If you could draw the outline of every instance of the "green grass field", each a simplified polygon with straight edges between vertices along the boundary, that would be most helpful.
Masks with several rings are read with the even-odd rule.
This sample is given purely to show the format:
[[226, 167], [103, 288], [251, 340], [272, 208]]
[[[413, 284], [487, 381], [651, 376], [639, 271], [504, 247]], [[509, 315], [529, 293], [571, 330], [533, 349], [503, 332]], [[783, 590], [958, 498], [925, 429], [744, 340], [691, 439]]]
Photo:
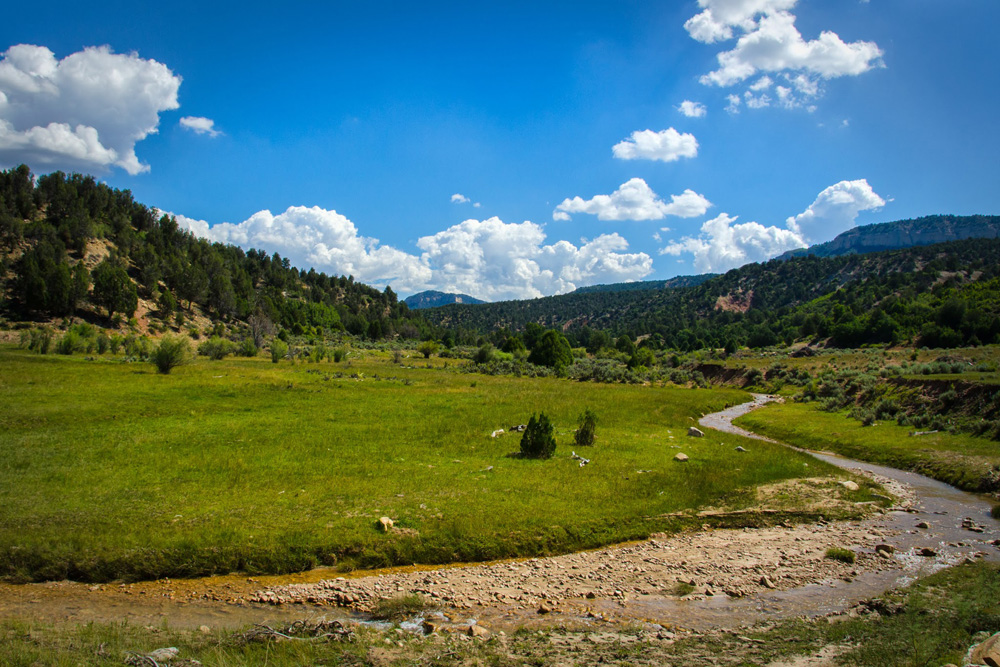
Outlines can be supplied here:
[[[376, 352], [338, 364], [271, 364], [267, 359], [200, 360], [160, 376], [150, 364], [124, 363], [112, 357], [37, 355], [7, 346], [0, 351], [0, 573], [10, 580], [152, 578], [226, 572], [288, 572], [326, 563], [344, 568], [473, 560], [560, 552], [641, 537], [678, 525], [661, 514], [713, 504], [741, 507], [752, 501], [755, 485], [829, 470], [813, 460], [756, 442], [736, 456], [737, 436], [688, 437], [685, 430], [701, 414], [746, 400], [740, 390], [612, 385], [469, 374], [411, 357], [398, 366]], [[524, 460], [507, 456], [519, 450], [519, 434], [490, 438], [491, 431], [527, 421], [537, 411], [545, 411], [554, 423], [558, 448], [551, 461]], [[580, 453], [593, 461], [583, 469], [570, 457], [577, 417], [587, 406], [598, 414], [597, 444]], [[399, 530], [385, 535], [374, 528], [379, 516], [391, 517]], [[672, 461], [680, 446], [691, 458], [686, 464]]]
[[912, 436], [913, 428], [900, 426], [891, 421], [867, 427], [843, 413], [823, 412], [816, 403], [806, 404], [789, 402], [773, 404], [737, 419], [735, 423], [743, 428], [809, 449], [830, 451], [851, 458], [918, 472], [970, 491], [991, 491], [1000, 475], [1000, 443], [984, 438], [943, 432]]

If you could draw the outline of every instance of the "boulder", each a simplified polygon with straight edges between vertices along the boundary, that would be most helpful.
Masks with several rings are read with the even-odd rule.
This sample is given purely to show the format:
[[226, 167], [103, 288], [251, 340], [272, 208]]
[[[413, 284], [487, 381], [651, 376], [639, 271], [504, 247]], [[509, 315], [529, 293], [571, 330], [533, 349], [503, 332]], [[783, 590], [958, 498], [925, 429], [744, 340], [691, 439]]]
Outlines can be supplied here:
[[179, 649], [175, 647], [167, 647], [154, 650], [145, 656], [155, 662], [153, 663], [165, 663], [170, 662], [177, 658], [179, 654]]
[[735, 451], [740, 452], [745, 452], [747, 451], [744, 447], [740, 446], [735, 447]]
[[704, 437], [705, 434], [699, 429], [693, 426], [688, 429], [688, 435], [694, 437]]
[[922, 521], [917, 524], [916, 525], [917, 528], [921, 529], [925, 529], [925, 530], [930, 528], [930, 526], [927, 522], [923, 521]]
[[775, 589], [776, 587], [774, 583], [766, 575], [761, 577], [760, 582], [761, 585], [768, 589]]
[[394, 524], [391, 518], [384, 516], [379, 518], [377, 525], [378, 529], [384, 532], [388, 532], [392, 528]]
[[677, 453], [674, 458], [675, 461], [681, 462], [685, 462], [689, 460], [689, 458], [686, 454], [682, 453]]
[[484, 638], [490, 636], [490, 631], [483, 627], [477, 624], [472, 624], [467, 628], [466, 633], [469, 637], [478, 638]]
[[933, 549], [925, 547], [920, 549], [916, 554], [922, 557], [933, 557], [937, 556], [937, 551]]
[[429, 635], [439, 631], [439, 626], [431, 621], [424, 620], [422, 624], [422, 629], [425, 634]]
[[997, 632], [989, 638], [972, 649], [970, 657], [970, 664], [977, 665], [987, 665], [990, 667], [1000, 667], [1000, 632]]
[[895, 549], [892, 545], [884, 544], [880, 544], [875, 547], [875, 552], [878, 554], [890, 555], [894, 553]]
[[849, 480], [846, 480], [839, 483], [843, 486], [843, 487], [849, 491], [858, 491], [860, 487], [857, 483]]

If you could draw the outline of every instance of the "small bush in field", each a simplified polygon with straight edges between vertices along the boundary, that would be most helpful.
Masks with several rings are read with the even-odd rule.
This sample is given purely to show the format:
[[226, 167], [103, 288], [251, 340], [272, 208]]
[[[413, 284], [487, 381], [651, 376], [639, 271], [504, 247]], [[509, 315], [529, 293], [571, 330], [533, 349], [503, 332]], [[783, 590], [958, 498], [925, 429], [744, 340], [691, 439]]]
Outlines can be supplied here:
[[575, 434], [574, 440], [577, 446], [589, 446], [594, 444], [595, 440], [595, 433], [597, 420], [596, 415], [590, 408], [586, 408], [584, 412], [579, 419], [580, 425]]
[[548, 418], [543, 412], [537, 418], [532, 414], [521, 440], [520, 447], [522, 456], [526, 458], [546, 459], [551, 458], [554, 453], [556, 445], [553, 433], [553, 428]]
[[190, 348], [188, 342], [182, 338], [171, 336], [165, 336], [160, 343], [149, 355], [150, 360], [156, 367], [158, 372], [162, 374], [169, 374], [172, 369], [188, 361], [190, 357]]

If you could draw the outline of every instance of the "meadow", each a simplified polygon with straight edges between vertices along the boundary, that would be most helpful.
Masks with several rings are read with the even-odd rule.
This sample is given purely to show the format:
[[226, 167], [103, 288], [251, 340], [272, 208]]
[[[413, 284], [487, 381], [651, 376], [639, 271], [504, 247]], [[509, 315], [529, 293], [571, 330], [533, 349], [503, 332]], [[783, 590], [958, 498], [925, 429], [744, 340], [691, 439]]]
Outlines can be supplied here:
[[[710, 505], [742, 508], [754, 502], [754, 487], [768, 482], [834, 470], [786, 449], [719, 433], [696, 439], [685, 434], [698, 416], [748, 399], [740, 390], [583, 383], [554, 378], [494, 377], [463, 372], [454, 361], [409, 356], [396, 363], [385, 352], [353, 351], [344, 362], [272, 364], [266, 359], [197, 360], [162, 376], [149, 364], [123, 362], [122, 358], [38, 355], [8, 345], [0, 348], [0, 574], [11, 581], [72, 579], [86, 581], [192, 576], [221, 572], [280, 573], [329, 564], [342, 570], [412, 563], [438, 563], [557, 553], [648, 536], [653, 532], [684, 527], [674, 513]], [[494, 430], [524, 423], [543, 410], [554, 424], [558, 450], [550, 461], [518, 459], [520, 434], [490, 437]], [[578, 453], [592, 460], [583, 468], [571, 456], [577, 419], [586, 407], [598, 414], [597, 444]], [[384, 534], [375, 527], [380, 516], [391, 517], [396, 529]], [[680, 450], [691, 458], [684, 464], [672, 460]]]
[[806, 404], [789, 401], [782, 404], [773, 404], [737, 419], [734, 423], [749, 430], [811, 450], [830, 451], [846, 457], [917, 472], [966, 490], [983, 492], [994, 489], [1000, 474], [1000, 443], [984, 438], [960, 433], [915, 431], [914, 427], [904, 427], [891, 420], [865, 426], [862, 422], [848, 417], [845, 411], [825, 413], [816, 403]]

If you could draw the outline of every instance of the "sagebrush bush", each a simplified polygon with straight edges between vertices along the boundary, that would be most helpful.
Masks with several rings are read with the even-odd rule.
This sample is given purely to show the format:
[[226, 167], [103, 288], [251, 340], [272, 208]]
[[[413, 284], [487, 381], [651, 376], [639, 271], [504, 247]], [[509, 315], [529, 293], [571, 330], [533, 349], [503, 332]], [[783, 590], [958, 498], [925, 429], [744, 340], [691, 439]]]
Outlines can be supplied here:
[[173, 368], [187, 362], [190, 358], [190, 348], [188, 342], [182, 338], [171, 336], [165, 336], [160, 343], [150, 354], [149, 359], [156, 367], [158, 372], [162, 374], [169, 374]]
[[209, 340], [205, 341], [198, 346], [198, 353], [203, 356], [207, 356], [213, 360], [220, 360], [229, 355], [235, 352], [236, 347], [233, 342], [218, 336], [212, 336]]
[[532, 414], [521, 440], [520, 447], [522, 456], [526, 458], [547, 459], [552, 457], [557, 446], [553, 435], [553, 428], [546, 414], [541, 412], [537, 418]]
[[271, 359], [273, 363], [277, 363], [288, 354], [288, 345], [282, 340], [275, 338], [270, 345], [270, 349]]

